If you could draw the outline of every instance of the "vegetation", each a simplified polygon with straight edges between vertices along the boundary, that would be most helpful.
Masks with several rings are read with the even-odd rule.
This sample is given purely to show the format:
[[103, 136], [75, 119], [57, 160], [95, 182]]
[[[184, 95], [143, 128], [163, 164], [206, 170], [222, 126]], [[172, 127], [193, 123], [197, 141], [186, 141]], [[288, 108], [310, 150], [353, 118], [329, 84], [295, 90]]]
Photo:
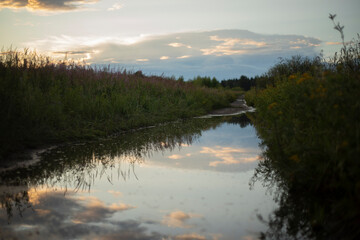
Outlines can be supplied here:
[[[329, 62], [322, 61], [320, 57], [312, 59], [298, 56], [282, 61], [270, 69], [268, 73], [263, 76], [262, 82], [246, 94], [246, 101], [256, 106], [256, 115], [252, 118], [265, 147], [263, 155], [264, 159], [257, 169], [253, 180], [262, 180], [265, 184], [278, 187], [277, 198], [279, 207], [269, 219], [269, 231], [263, 234], [263, 238], [286, 239], [310, 238], [321, 239], [357, 239], [360, 235], [360, 172], [360, 98], [360, 37], [347, 45], [343, 40], [343, 49]], [[334, 23], [336, 28], [341, 34], [343, 39], [342, 26]], [[334, 21], [334, 15], [329, 16]]]
[[221, 86], [219, 82], [215, 77], [212, 78], [208, 77], [204, 77], [198, 76], [194, 78], [189, 80], [189, 82], [190, 82], [197, 86], [204, 86], [210, 88], [220, 88]]
[[229, 88], [231, 89], [236, 88], [240, 88], [245, 91], [247, 91], [249, 90], [256, 85], [257, 79], [260, 77], [251, 78], [247, 78], [249, 77], [243, 75], [238, 79], [233, 79], [223, 80], [221, 81], [221, 85], [225, 88]]
[[117, 131], [152, 125], [158, 123], [204, 114], [212, 109], [225, 106], [236, 97], [234, 93], [220, 89], [209, 89], [195, 84], [169, 78], [154, 76], [145, 76], [140, 72], [130, 73], [125, 70], [121, 71], [112, 71], [108, 68], [96, 69], [70, 62], [54, 62], [50, 59], [26, 50], [22, 53], [14, 51], [3, 52], [0, 56], [0, 121], [0, 161], [9, 153], [24, 148], [37, 146], [41, 144], [83, 138], [91, 138], [112, 133]]

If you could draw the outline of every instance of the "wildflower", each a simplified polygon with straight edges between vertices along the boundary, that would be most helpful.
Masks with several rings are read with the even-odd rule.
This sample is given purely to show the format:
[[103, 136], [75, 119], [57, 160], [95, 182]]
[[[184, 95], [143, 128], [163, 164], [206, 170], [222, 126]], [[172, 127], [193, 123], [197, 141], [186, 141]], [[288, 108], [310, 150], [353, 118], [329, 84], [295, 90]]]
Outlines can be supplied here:
[[306, 79], [310, 79], [311, 77], [312, 76], [308, 73], [306, 71], [303, 75], [302, 73], [302, 77]]
[[278, 103], [275, 102], [271, 103], [268, 107], [269, 111], [270, 110], [276, 106], [277, 104]]
[[300, 157], [299, 159], [298, 155], [294, 154], [296, 155], [292, 155], [290, 158], [290, 160], [292, 160], [298, 163], [300, 161]]
[[300, 78], [297, 82], [297, 84], [303, 83], [302, 82], [306, 79], [304, 77]]
[[296, 78], [296, 76], [295, 75], [291, 75], [287, 78], [290, 80], [292, 80]]
[[338, 104], [334, 104], [333, 108], [336, 109], [340, 106]]
[[348, 146], [349, 145], [348, 141], [345, 140], [341, 143], [341, 147], [344, 148]]
[[318, 87], [317, 87], [315, 91], [318, 93], [320, 97], [324, 97], [326, 95], [327, 89], [321, 85]]
[[277, 111], [279, 112], [276, 114], [281, 115], [283, 114], [282, 111]]

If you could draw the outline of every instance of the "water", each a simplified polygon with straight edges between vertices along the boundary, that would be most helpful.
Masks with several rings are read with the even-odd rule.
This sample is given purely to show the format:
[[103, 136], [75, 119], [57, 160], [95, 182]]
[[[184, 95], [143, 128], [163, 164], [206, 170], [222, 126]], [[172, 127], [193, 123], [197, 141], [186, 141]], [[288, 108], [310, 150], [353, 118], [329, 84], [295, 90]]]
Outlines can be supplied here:
[[256, 136], [255, 130], [248, 122], [245, 116], [227, 118], [195, 119], [122, 134], [101, 141], [73, 144], [52, 149], [41, 154], [41, 160], [37, 165], [1, 173], [1, 185], [0, 235], [5, 239], [182, 239], [258, 239], [260, 232], [266, 230], [266, 226], [258, 220], [257, 215], [268, 216], [276, 206], [272, 198], [261, 185], [257, 185], [250, 191], [249, 182], [258, 163], [261, 151], [258, 146], [260, 140]]

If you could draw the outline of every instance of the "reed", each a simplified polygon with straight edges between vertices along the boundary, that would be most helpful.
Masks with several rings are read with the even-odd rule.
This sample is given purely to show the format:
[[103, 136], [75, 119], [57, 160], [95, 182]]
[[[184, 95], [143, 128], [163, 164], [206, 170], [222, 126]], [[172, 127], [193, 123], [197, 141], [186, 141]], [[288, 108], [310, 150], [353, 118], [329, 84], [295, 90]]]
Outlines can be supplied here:
[[210, 89], [172, 78], [143, 75], [141, 71], [135, 73], [124, 70], [112, 71], [109, 67], [101, 68], [95, 68], [79, 63], [64, 61], [56, 61], [26, 49], [22, 52], [10, 50], [1, 52], [0, 59], [0, 159], [4, 159], [7, 154], [24, 148], [35, 147], [41, 144], [72, 140], [82, 138], [93, 138], [128, 129], [152, 125], [158, 123], [204, 114], [214, 108], [225, 106], [236, 97], [233, 93], [220, 89]]

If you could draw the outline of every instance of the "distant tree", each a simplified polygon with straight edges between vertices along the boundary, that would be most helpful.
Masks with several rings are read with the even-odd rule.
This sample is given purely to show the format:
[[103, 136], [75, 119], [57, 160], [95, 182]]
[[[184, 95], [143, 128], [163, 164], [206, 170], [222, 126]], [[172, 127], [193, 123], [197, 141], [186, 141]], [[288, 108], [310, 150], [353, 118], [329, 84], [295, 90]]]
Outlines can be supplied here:
[[248, 78], [247, 76], [243, 75], [241, 75], [239, 79], [233, 79], [225, 80], [221, 81], [221, 85], [225, 88], [232, 88], [239, 87], [243, 89], [245, 91], [247, 91], [251, 89], [251, 87], [256, 85], [255, 80], [254, 78]]
[[214, 77], [212, 79], [209, 77], [204, 77], [198, 76], [193, 79], [188, 81], [196, 85], [201, 86], [203, 86], [211, 88], [217, 88], [221, 86], [220, 82]]

